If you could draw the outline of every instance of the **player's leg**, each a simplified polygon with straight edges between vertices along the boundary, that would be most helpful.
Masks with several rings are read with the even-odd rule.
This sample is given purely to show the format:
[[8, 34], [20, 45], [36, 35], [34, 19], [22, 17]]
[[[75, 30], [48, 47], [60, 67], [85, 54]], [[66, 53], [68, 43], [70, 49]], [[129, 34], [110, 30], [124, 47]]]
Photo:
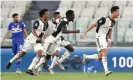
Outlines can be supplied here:
[[26, 72], [27, 74], [34, 75], [34, 74], [33, 70], [35, 66], [36, 66], [39, 61], [41, 56], [42, 56], [42, 48], [43, 50], [42, 45], [41, 43], [37, 43], [34, 47], [34, 51], [36, 52], [36, 56], [33, 58], [32, 62], [28, 68], [28, 70]]
[[49, 68], [50, 73], [53, 74], [54, 74], [54, 70], [53, 69], [56, 65], [59, 57], [60, 55], [60, 51], [58, 50], [56, 50], [55, 54], [52, 60], [51, 64]]
[[99, 43], [98, 47], [99, 45], [99, 51], [98, 49], [99, 53], [98, 56], [99, 60], [102, 60], [103, 68], [104, 66], [105, 75], [107, 76], [113, 72], [108, 69], [107, 58], [107, 43], [106, 38], [100, 38], [98, 39], [97, 40], [98, 45]]
[[86, 55], [88, 54], [83, 54], [83, 58], [82, 63], [85, 64], [87, 59], [98, 59], [98, 54]]
[[6, 69], [9, 69], [12, 63], [16, 60], [22, 57], [26, 54], [26, 52], [33, 48], [33, 44], [32, 44], [27, 41], [25, 41], [24, 45], [21, 51], [20, 51], [11, 59], [10, 60], [6, 66]]
[[63, 40], [61, 43], [61, 45], [65, 47], [67, 50], [61, 57], [58, 61], [60, 63], [61, 63], [70, 56], [70, 55], [74, 50], [73, 46], [66, 40]]
[[[22, 73], [20, 68], [21, 58], [18, 58], [16, 61], [17, 69], [17, 73]], [[19, 53], [22, 49], [23, 43], [25, 42], [18, 42], [17, 45], [17, 53]]]

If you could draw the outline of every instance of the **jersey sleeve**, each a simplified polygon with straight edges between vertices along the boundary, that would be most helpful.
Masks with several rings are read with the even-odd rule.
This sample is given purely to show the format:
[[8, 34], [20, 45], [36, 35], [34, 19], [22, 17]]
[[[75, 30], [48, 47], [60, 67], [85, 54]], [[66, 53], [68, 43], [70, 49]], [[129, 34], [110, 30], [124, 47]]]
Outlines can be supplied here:
[[25, 29], [26, 27], [27, 26], [23, 23], [25, 22], [22, 22], [22, 29]]
[[8, 30], [11, 30], [11, 22], [8, 26]]
[[101, 18], [97, 21], [98, 26], [99, 25], [103, 25], [106, 21], [107, 20], [103, 17]]
[[33, 24], [33, 29], [37, 29], [39, 26], [39, 21], [35, 21]]

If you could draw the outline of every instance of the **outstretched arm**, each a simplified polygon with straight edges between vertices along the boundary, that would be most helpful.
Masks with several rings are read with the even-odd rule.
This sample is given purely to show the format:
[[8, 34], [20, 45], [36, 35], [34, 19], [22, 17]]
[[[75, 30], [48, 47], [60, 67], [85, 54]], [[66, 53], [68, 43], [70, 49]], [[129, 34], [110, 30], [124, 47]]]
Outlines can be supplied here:
[[9, 34], [11, 32], [8, 30], [5, 35], [1, 43], [2, 44]]
[[66, 34], [75, 33], [80, 33], [80, 30], [71, 30], [63, 29], [62, 33]]
[[87, 30], [83, 33], [85, 34], [81, 35], [81, 39], [84, 39], [87, 33], [88, 32], [94, 28], [94, 26], [95, 28], [97, 24], [96, 23], [87, 28]]

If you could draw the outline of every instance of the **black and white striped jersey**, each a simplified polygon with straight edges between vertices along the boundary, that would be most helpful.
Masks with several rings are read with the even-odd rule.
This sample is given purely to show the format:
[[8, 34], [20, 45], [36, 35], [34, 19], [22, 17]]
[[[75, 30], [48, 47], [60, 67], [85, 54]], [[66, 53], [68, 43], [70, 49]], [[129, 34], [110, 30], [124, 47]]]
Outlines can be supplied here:
[[107, 37], [109, 33], [112, 29], [115, 24], [115, 20], [111, 20], [111, 19], [108, 15], [107, 17], [103, 17], [98, 20], [97, 22], [96, 33], [96, 37], [100, 36], [104, 36]]
[[[37, 30], [36, 31], [36, 32], [39, 37], [42, 38], [45, 33], [45, 32], [47, 29], [49, 25], [48, 22], [43, 23], [41, 20], [42, 19], [38, 19], [34, 21], [32, 28]], [[35, 43], [37, 39], [33, 34], [32, 31], [28, 36], [27, 38], [31, 40], [31, 43]]]
[[56, 38], [60, 38], [62, 35], [62, 31], [63, 29], [67, 29], [67, 28], [69, 24], [69, 23], [66, 18], [61, 18], [60, 20], [59, 18], [59, 23], [57, 25], [57, 30], [56, 31], [52, 33], [52, 36]]

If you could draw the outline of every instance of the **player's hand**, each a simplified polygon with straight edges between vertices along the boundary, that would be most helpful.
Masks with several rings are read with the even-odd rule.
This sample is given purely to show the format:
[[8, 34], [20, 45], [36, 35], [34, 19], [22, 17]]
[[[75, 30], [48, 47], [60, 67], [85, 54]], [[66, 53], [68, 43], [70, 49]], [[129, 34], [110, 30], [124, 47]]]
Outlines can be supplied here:
[[75, 31], [76, 33], [80, 33], [80, 30], [79, 29]]
[[86, 33], [80, 36], [82, 37], [79, 38], [84, 39], [85, 38], [87, 34]]
[[44, 39], [46, 39], [47, 35], [44, 35]]

